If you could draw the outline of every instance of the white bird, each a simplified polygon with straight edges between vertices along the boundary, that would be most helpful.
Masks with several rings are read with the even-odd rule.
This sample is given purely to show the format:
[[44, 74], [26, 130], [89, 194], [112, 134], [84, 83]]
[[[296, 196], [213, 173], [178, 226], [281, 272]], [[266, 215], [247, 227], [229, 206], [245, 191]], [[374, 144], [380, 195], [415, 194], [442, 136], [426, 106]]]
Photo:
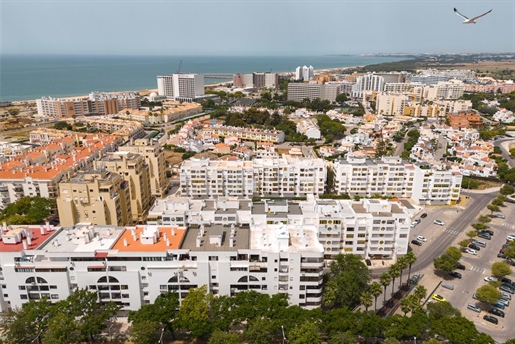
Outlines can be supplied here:
[[454, 7], [454, 12], [461, 17], [465, 19], [463, 23], [464, 24], [476, 24], [475, 20], [479, 18], [484, 16], [492, 11], [492, 10], [489, 11], [485, 13], [475, 17], [471, 18], [470, 19], [462, 14], [455, 8]]

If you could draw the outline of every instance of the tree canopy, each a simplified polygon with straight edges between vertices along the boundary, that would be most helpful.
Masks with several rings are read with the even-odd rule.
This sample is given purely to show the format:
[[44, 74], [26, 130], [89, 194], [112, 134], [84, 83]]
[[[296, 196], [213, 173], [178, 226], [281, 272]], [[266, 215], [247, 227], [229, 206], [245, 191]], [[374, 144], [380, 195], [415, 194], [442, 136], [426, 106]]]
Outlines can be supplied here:
[[40, 224], [50, 215], [51, 211], [55, 206], [56, 201], [55, 200], [37, 196], [23, 196], [18, 201], [8, 204], [0, 213], [0, 221], [5, 221], [9, 224]]

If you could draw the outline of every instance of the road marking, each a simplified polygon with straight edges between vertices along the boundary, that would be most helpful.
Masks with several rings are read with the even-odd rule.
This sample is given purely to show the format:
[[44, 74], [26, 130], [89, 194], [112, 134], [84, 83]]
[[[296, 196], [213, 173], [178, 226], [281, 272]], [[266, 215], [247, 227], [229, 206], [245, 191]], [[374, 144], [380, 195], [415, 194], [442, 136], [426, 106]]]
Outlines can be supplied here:
[[460, 232], [452, 229], [453, 228], [446, 228], [443, 232], [453, 236], [458, 236]]
[[484, 274], [485, 270], [485, 269], [479, 267], [473, 266], [471, 266], [470, 270], [476, 272], [481, 273], [479, 274]]

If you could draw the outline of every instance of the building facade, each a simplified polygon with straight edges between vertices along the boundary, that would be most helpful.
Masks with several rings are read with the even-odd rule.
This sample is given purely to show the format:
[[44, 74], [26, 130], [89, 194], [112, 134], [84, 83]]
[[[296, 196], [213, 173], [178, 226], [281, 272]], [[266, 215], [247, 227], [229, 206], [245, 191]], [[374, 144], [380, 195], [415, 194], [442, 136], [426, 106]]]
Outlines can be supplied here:
[[196, 98], [204, 95], [204, 76], [201, 74], [173, 74], [171, 75], [157, 76], [158, 95], [172, 99], [185, 98]]

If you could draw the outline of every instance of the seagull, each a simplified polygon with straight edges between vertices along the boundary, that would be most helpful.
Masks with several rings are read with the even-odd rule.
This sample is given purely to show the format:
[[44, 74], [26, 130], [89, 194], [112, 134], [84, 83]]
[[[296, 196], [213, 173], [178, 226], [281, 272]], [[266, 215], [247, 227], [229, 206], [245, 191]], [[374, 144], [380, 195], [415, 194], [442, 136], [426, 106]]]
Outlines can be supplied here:
[[476, 24], [475, 20], [483, 16], [484, 16], [492, 11], [492, 10], [489, 11], [485, 13], [475, 17], [471, 18], [470, 19], [463, 15], [455, 8], [454, 7], [454, 12], [461, 17], [465, 19], [463, 23], [464, 24]]

